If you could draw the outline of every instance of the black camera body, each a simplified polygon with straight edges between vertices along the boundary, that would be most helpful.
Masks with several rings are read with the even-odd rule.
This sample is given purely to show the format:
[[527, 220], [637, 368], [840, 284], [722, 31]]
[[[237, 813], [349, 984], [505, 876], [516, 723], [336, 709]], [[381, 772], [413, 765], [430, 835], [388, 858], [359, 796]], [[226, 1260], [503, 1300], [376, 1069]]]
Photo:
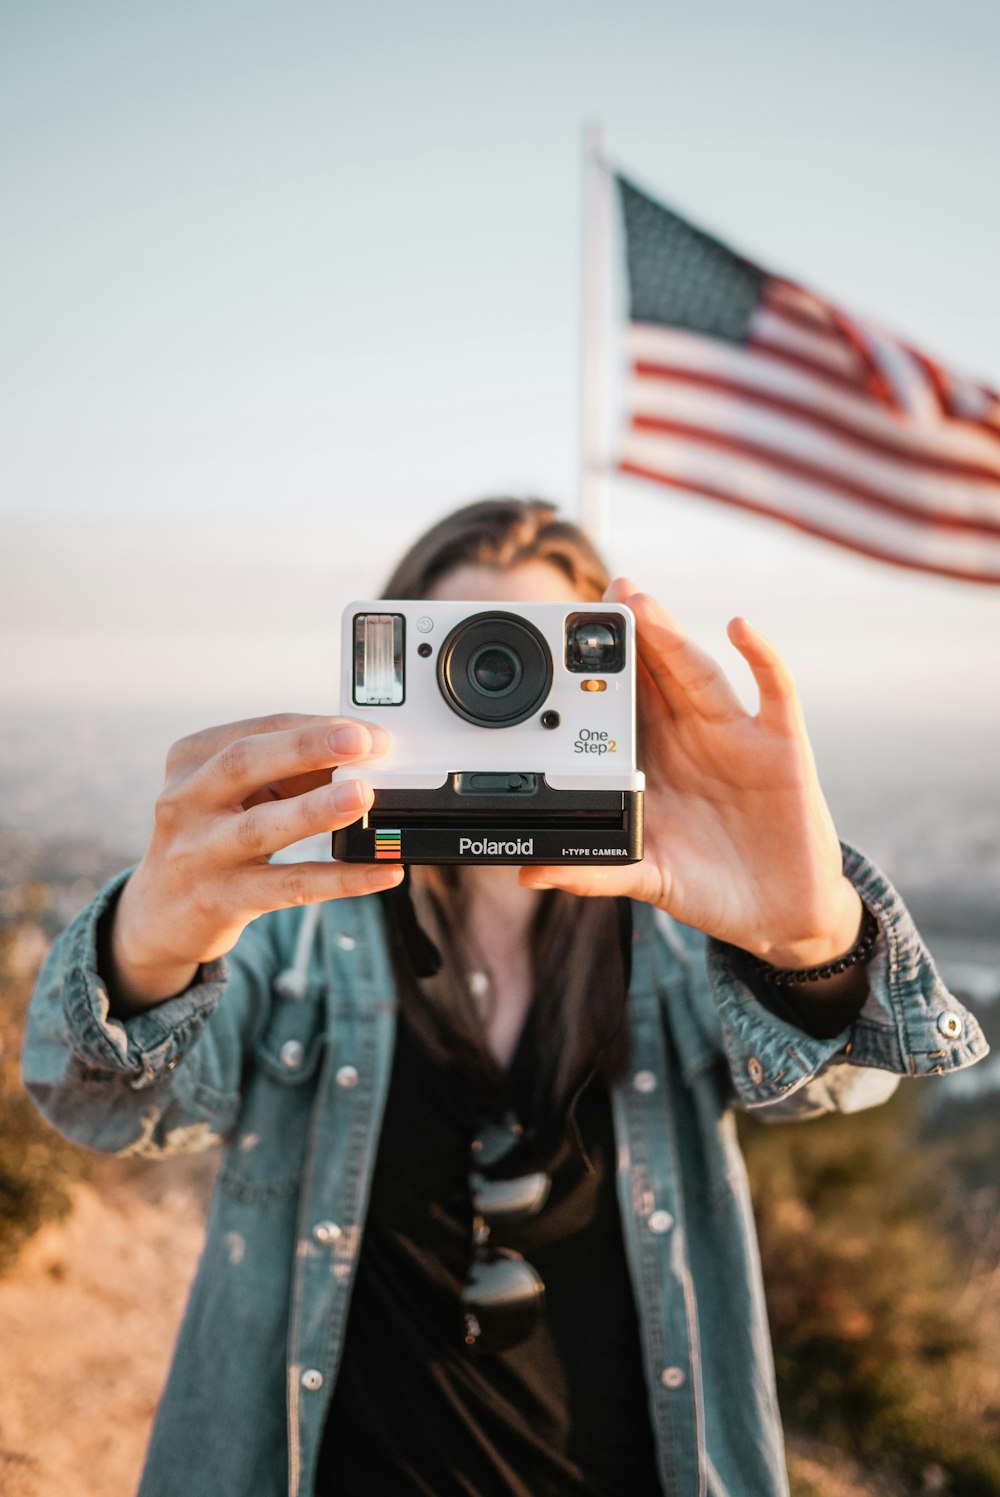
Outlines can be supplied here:
[[335, 770], [334, 781], [362, 773], [375, 789], [374, 804], [363, 819], [333, 834], [333, 857], [351, 862], [609, 864], [641, 860], [644, 775], [636, 767], [635, 700], [635, 622], [629, 608], [618, 604], [526, 603], [515, 606], [462, 602], [377, 600], [350, 604], [344, 613], [341, 709], [345, 716], [373, 720], [392, 734], [392, 749], [381, 759]]

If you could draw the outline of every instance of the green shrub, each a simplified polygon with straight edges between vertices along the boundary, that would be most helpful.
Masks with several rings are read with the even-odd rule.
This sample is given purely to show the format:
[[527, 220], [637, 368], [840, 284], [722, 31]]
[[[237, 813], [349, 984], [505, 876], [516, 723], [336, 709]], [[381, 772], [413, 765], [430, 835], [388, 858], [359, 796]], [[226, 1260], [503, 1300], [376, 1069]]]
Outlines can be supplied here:
[[18, 1068], [26, 1009], [34, 978], [34, 966], [23, 961], [26, 943], [31, 951], [38, 926], [22, 916], [0, 926], [0, 1274], [10, 1267], [24, 1242], [47, 1221], [69, 1214], [73, 1186], [89, 1172], [87, 1153], [68, 1143], [46, 1124], [23, 1089]]
[[758, 1224], [781, 1407], [786, 1424], [821, 1437], [871, 1463], [918, 1482], [927, 1466], [939, 1465], [950, 1484], [942, 1488], [969, 1497], [1000, 1497], [1000, 1400], [962, 1400], [959, 1390], [989, 1385], [996, 1347], [962, 1293], [970, 1274], [969, 1251], [944, 1223], [961, 1223], [965, 1208], [953, 1174], [942, 1165], [954, 1139], [938, 1148], [920, 1136], [918, 1082], [903, 1080], [897, 1093], [882, 1107], [794, 1124], [765, 1125], [743, 1114], [738, 1119]]

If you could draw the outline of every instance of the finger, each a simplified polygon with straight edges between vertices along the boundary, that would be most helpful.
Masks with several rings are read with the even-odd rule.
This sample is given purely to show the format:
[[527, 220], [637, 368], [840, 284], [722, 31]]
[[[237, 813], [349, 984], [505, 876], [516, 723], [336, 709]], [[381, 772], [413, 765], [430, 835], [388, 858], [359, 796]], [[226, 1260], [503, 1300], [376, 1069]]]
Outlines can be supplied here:
[[[641, 657], [636, 660], [636, 702], [637, 724], [640, 734], [651, 731], [662, 724], [665, 707], [669, 716], [673, 716], [669, 705], [657, 688]], [[603, 601], [627, 604], [639, 591], [636, 585], [630, 578], [622, 576], [613, 579], [605, 590]]]
[[[636, 703], [637, 725], [641, 735], [644, 730], [650, 731], [662, 722], [664, 705], [671, 716], [669, 705], [664, 701], [640, 656], [636, 662]], [[605, 590], [603, 601], [627, 604], [640, 590], [629, 577], [620, 576], [613, 579]]]
[[249, 907], [262, 914], [273, 910], [380, 892], [397, 886], [403, 880], [404, 872], [402, 865], [379, 865], [304, 861], [290, 864], [270, 864], [253, 873], [248, 884]]
[[[640, 656], [636, 663], [637, 689], [637, 719], [641, 730], [643, 725], [650, 727], [662, 720], [662, 709], [665, 704], [662, 696], [657, 690], [653, 679]], [[603, 601], [627, 604], [640, 593], [637, 585], [628, 577], [620, 576], [613, 579], [605, 590]]]
[[244, 799], [242, 804], [245, 809], [257, 804], [265, 804], [275, 800], [295, 797], [330, 783], [331, 770], [326, 769], [289, 777], [260, 788]]
[[233, 865], [267, 857], [307, 837], [339, 829], [355, 821], [370, 808], [374, 798], [372, 787], [365, 780], [349, 779], [332, 785], [328, 783], [306, 794], [255, 805], [236, 816], [224, 818], [216, 824], [215, 851], [220, 860]]
[[793, 676], [775, 647], [755, 630], [746, 619], [738, 616], [730, 621], [726, 631], [730, 641], [748, 663], [757, 686], [760, 700], [759, 719], [765, 726], [784, 727], [798, 727], [801, 722], [801, 711]]
[[229, 744], [239, 739], [264, 733], [300, 730], [312, 726], [326, 724], [331, 728], [340, 718], [296, 713], [276, 713], [207, 727], [182, 738], [172, 745], [168, 755], [167, 765], [168, 771], [175, 770], [194, 769], [205, 763]]
[[676, 737], [676, 718], [673, 708], [656, 686], [640, 658], [636, 663], [636, 696], [637, 762], [639, 769], [646, 768], [650, 762], [664, 746], [663, 733], [667, 734], [669, 738]]
[[628, 603], [629, 598], [640, 590], [628, 577], [616, 577], [610, 582], [603, 595], [603, 601], [621, 603]]
[[240, 805], [265, 787], [277, 786], [304, 773], [329, 771], [336, 765], [372, 758], [386, 751], [390, 738], [380, 727], [346, 718], [315, 720], [308, 725], [286, 730], [239, 737], [227, 743], [192, 776], [187, 790], [200, 804], [217, 808]]
[[597, 866], [591, 865], [569, 866], [523, 865], [519, 872], [519, 882], [526, 888], [541, 890], [553, 888], [584, 897], [610, 897], [625, 895], [642, 900], [658, 901], [661, 881], [653, 866], [644, 862], [623, 866]]
[[519, 882], [526, 888], [539, 890], [556, 889], [582, 896], [612, 896], [630, 892], [627, 878], [628, 868], [618, 867], [523, 865], [519, 873]]
[[639, 654], [658, 690], [676, 714], [693, 710], [707, 720], [724, 720], [745, 715], [739, 700], [716, 661], [690, 639], [679, 625], [656, 600], [645, 594], [635, 594], [627, 600], [636, 617]]

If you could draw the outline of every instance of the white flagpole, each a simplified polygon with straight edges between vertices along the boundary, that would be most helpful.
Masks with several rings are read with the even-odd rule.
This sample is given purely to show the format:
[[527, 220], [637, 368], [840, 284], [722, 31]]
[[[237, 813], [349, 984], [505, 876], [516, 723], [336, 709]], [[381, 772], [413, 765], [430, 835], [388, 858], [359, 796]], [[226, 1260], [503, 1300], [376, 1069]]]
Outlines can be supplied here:
[[611, 179], [603, 124], [590, 122], [584, 131], [583, 288], [581, 370], [581, 434], [580, 521], [599, 550], [606, 551], [610, 536], [610, 464], [608, 410], [609, 367], [608, 362], [609, 300], [611, 262]]

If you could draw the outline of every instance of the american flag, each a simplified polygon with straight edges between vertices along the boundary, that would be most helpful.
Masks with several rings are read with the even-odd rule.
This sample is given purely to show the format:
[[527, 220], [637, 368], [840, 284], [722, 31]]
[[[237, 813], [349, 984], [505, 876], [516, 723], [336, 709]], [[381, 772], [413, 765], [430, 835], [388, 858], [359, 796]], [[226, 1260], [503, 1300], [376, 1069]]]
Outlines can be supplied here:
[[768, 273], [618, 176], [624, 218], [630, 295], [628, 426], [618, 467], [623, 471], [776, 519], [870, 557], [954, 578], [1000, 585], [1000, 397], [985, 387], [944, 368], [900, 338], [852, 315], [787, 277]]

